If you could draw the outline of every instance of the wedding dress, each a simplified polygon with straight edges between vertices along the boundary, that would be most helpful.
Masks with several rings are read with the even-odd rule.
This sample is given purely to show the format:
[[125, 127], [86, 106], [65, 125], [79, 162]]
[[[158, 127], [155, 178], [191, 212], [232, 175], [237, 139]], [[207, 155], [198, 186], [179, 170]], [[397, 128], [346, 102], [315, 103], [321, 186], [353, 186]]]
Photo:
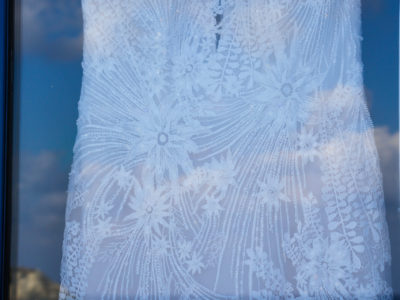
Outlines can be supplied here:
[[390, 251], [379, 163], [373, 137], [373, 130], [363, 90], [360, 44], [360, 0], [83, 0], [84, 40], [83, 77], [73, 163], [70, 175], [63, 250], [60, 299], [270, 299], [283, 298], [348, 299], [390, 299]]

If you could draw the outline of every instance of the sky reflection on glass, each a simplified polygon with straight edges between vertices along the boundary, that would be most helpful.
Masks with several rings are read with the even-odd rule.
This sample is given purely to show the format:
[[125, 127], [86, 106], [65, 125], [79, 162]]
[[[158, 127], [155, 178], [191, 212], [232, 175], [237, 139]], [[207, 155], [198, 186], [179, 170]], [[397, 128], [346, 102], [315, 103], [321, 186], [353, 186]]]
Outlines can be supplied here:
[[[40, 269], [53, 280], [58, 281], [64, 225], [64, 217], [67, 185], [72, 157], [72, 149], [76, 132], [76, 122], [81, 83], [82, 21], [79, 0], [22, 0], [22, 36], [20, 81], [21, 95], [20, 110], [19, 155], [20, 159], [19, 196], [18, 265]], [[400, 251], [398, 200], [398, 147], [399, 143], [398, 124], [398, 100], [397, 96], [398, 78], [397, 70], [398, 66], [398, 4], [396, 0], [364, 0], [363, 5], [363, 47], [364, 79], [368, 103], [375, 128], [375, 135], [383, 173], [387, 212], [392, 244], [393, 282], [394, 290], [400, 293]]]

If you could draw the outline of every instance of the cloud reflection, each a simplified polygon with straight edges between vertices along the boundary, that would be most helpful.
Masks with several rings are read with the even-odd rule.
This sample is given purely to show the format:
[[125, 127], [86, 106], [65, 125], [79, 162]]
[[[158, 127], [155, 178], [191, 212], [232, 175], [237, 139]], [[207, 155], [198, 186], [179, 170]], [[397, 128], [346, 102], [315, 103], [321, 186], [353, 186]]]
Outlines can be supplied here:
[[383, 182], [386, 200], [391, 202], [391, 206], [398, 208], [399, 206], [399, 199], [398, 201], [399, 193], [399, 132], [394, 133], [390, 133], [388, 127], [384, 126], [375, 128], [374, 135], [375, 133], [375, 139], [379, 155], [381, 168], [383, 175]]
[[68, 178], [68, 171], [61, 166], [62, 157], [57, 153], [49, 151], [43, 151], [36, 154], [24, 152], [21, 154], [20, 165], [19, 208], [18, 265], [30, 267], [38, 267], [42, 270], [54, 280], [57, 280], [59, 276], [59, 266], [61, 258], [61, 249], [64, 226], [64, 220], [66, 197], [66, 193]]
[[81, 1], [77, 0], [21, 0], [21, 22], [22, 28], [21, 32], [22, 44], [22, 53], [39, 55], [58, 60], [66, 61], [80, 59], [82, 54], [82, 24]]

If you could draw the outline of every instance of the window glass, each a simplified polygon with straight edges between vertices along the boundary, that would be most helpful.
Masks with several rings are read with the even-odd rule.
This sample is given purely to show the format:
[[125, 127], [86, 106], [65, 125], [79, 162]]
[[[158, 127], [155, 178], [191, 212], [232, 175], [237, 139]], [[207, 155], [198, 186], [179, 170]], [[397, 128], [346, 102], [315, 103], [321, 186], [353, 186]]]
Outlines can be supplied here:
[[[12, 276], [11, 293], [12, 299], [58, 299], [68, 181], [73, 159], [73, 148], [77, 132], [78, 104], [81, 93], [83, 38], [82, 4], [77, 0], [21, 0], [16, 13], [21, 32], [17, 37], [18, 51], [16, 93], [15, 103], [16, 107], [14, 133], [17, 180], [13, 184], [13, 223]], [[394, 293], [400, 297], [400, 254], [399, 165], [398, 52], [398, 2], [394, 0], [363, 0], [362, 5], [362, 54], [364, 85], [368, 108], [375, 127], [374, 134], [382, 171], [387, 223], [388, 221], [392, 256], [392, 284]]]

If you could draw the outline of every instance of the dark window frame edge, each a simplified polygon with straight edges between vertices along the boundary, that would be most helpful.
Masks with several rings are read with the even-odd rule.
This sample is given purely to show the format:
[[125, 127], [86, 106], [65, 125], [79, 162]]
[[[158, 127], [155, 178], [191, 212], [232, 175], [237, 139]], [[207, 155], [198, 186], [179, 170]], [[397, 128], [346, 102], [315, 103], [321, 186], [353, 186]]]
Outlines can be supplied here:
[[15, 29], [14, 24], [15, 20], [14, 15], [14, 9], [15, 3], [11, 0], [0, 0], [1, 8], [1, 22], [0, 27], [2, 39], [2, 48], [0, 53], [0, 57], [2, 61], [0, 65], [3, 73], [1, 92], [1, 106], [0, 110], [1, 114], [1, 123], [0, 127], [1, 131], [0, 139], [1, 148], [0, 152], [1, 156], [1, 182], [0, 189], [1, 197], [0, 210], [1, 208], [0, 241], [1, 245], [0, 252], [1, 256], [0, 267], [1, 299], [9, 299], [10, 282], [11, 240], [11, 222], [12, 216], [11, 205], [12, 183], [12, 168], [13, 134], [12, 127], [13, 120], [14, 76], [14, 37]]

